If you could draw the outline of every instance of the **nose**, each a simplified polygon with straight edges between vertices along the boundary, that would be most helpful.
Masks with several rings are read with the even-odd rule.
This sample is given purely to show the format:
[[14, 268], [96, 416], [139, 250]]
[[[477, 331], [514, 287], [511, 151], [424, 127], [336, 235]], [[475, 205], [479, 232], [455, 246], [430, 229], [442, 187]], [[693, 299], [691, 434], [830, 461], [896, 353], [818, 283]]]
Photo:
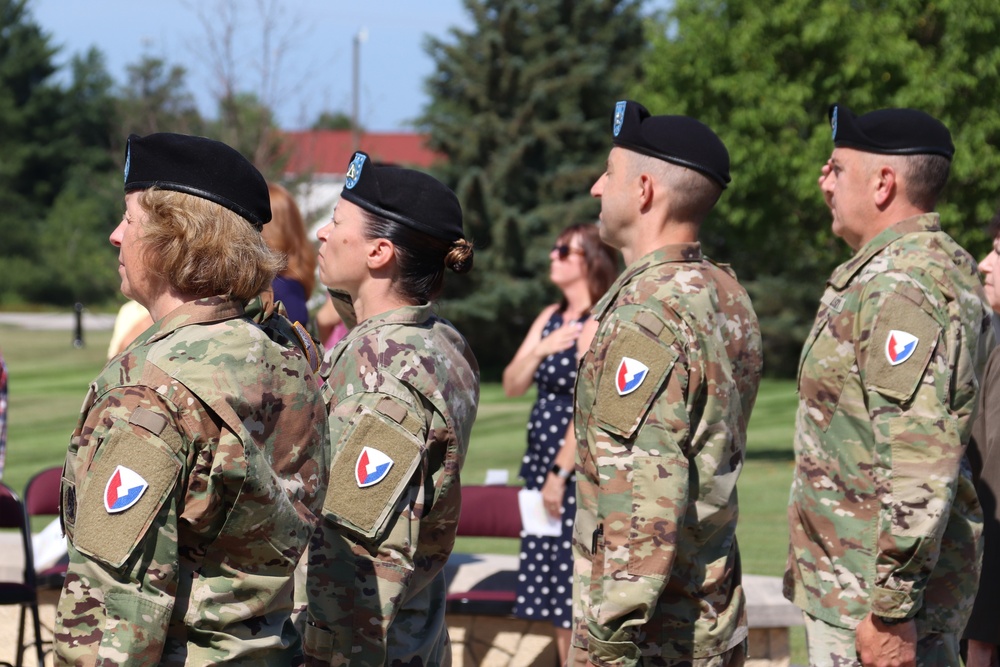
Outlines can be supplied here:
[[591, 187], [590, 192], [591, 196], [595, 198], [600, 198], [603, 193], [604, 181], [606, 177], [606, 172], [600, 176]]
[[317, 239], [324, 243], [327, 239], [329, 234], [329, 229], [332, 224], [332, 220], [319, 229], [317, 232]]
[[985, 273], [990, 273], [993, 271], [993, 267], [996, 261], [997, 253], [996, 251], [992, 251], [980, 261], [978, 265], [979, 272]]
[[109, 240], [112, 245], [116, 247], [121, 247], [124, 234], [124, 227], [125, 223], [124, 218], [110, 235]]

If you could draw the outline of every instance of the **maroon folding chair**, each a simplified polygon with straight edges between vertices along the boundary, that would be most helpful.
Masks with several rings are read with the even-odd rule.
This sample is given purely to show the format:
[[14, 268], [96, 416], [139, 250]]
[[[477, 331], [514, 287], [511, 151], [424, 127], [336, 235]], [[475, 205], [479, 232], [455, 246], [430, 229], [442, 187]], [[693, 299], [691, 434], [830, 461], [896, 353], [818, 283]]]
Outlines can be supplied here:
[[[457, 530], [457, 536], [519, 538], [522, 527], [518, 499], [518, 493], [521, 487], [498, 485], [462, 485], [462, 507]], [[498, 572], [478, 582], [472, 590], [451, 592], [446, 597], [446, 610], [450, 613], [504, 616], [512, 614], [516, 599], [516, 572]], [[463, 554], [453, 554], [453, 561], [461, 561]]]
[[[43, 470], [32, 477], [26, 485], [24, 493], [24, 503], [28, 517], [43, 516], [58, 516], [60, 511], [60, 502], [62, 467], [57, 466]], [[68, 566], [68, 558], [36, 572], [36, 581], [38, 589], [61, 589], [65, 578]]]
[[15, 528], [19, 530], [23, 547], [25, 565], [23, 582], [0, 582], [0, 604], [9, 605], [17, 604], [21, 606], [17, 649], [16, 666], [21, 667], [25, 650], [30, 644], [24, 644], [26, 615], [27, 609], [31, 610], [34, 632], [34, 643], [36, 647], [38, 666], [44, 665], [44, 654], [38, 608], [37, 595], [31, 536], [27, 515], [23, 505], [13, 490], [0, 481], [0, 528]]

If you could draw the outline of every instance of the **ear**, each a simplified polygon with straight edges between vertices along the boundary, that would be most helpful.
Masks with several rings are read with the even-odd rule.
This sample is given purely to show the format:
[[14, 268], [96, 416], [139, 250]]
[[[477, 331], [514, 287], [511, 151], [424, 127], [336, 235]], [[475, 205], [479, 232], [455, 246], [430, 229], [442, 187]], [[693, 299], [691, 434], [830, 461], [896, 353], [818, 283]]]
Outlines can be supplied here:
[[653, 192], [654, 188], [653, 179], [647, 174], [643, 173], [638, 177], [639, 199], [640, 210], [645, 210], [649, 205], [653, 198]]
[[875, 174], [875, 186], [874, 199], [877, 206], [882, 208], [891, 202], [897, 193], [897, 185], [896, 174], [893, 168], [888, 165], [882, 165]]
[[367, 247], [367, 265], [369, 269], [374, 270], [385, 268], [394, 258], [395, 254], [394, 245], [386, 239], [382, 238], [378, 238], [368, 242]]

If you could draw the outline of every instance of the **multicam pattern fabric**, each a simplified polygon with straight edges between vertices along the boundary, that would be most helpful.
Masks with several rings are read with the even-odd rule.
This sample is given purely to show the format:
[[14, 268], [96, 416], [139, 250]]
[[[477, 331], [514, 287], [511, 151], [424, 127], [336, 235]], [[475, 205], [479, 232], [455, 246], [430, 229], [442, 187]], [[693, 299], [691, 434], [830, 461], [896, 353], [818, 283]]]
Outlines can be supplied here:
[[574, 540], [576, 616], [571, 663], [603, 665], [667, 665], [724, 654], [748, 637], [736, 535], [737, 507], [736, 482], [743, 464], [747, 424], [756, 396], [763, 364], [758, 322], [747, 295], [731, 271], [704, 258], [698, 243], [667, 246], [638, 260], [625, 271], [593, 310], [600, 323], [592, 346], [582, 360], [576, 388], [578, 514]]
[[309, 620], [305, 640], [307, 664], [364, 666], [403, 665], [414, 667], [451, 664], [451, 652], [445, 621], [445, 584], [443, 568], [453, 548], [461, 504], [459, 477], [478, 406], [479, 374], [477, 363], [466, 341], [450, 324], [434, 315], [430, 305], [398, 308], [360, 323], [328, 354], [323, 370], [334, 454], [330, 488], [324, 508], [325, 517], [310, 546], [307, 586]]
[[292, 573], [318, 521], [327, 483], [329, 437], [319, 382], [296, 343], [291, 326], [266, 296], [244, 304], [218, 296], [182, 305], [163, 318], [105, 367], [90, 389], [71, 440], [63, 474], [61, 515], [69, 541], [70, 565], [58, 606], [55, 646], [56, 664], [121, 665], [244, 664], [289, 665], [301, 660], [301, 643], [290, 621]]
[[795, 444], [796, 462], [789, 507], [791, 545], [785, 578], [785, 595], [807, 613], [830, 624], [853, 629], [869, 612], [886, 617], [915, 617], [919, 634], [962, 631], [975, 594], [980, 560], [982, 516], [965, 454], [979, 382], [992, 340], [989, 310], [974, 260], [940, 229], [936, 213], [906, 219], [879, 234], [832, 274], [801, 358]]
[[[855, 630], [836, 626], [804, 614], [805, 629], [809, 663], [810, 667], [864, 667], [857, 655]], [[958, 638], [955, 634], [925, 633], [918, 638], [916, 649], [917, 667], [958, 667], [961, 663]]]

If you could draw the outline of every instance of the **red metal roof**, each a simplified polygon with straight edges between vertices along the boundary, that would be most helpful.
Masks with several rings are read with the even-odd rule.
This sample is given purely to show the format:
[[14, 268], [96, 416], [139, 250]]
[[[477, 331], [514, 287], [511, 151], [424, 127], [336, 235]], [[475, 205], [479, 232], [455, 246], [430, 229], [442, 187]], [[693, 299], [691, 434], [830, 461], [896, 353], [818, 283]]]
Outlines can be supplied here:
[[[314, 131], [292, 131], [284, 133], [289, 159], [285, 169], [286, 173], [297, 175], [306, 174], [344, 174], [354, 152], [352, 132], [348, 130], [318, 130]], [[426, 147], [427, 135], [411, 133], [362, 133], [360, 140], [360, 150], [367, 152], [376, 162], [389, 162], [411, 167], [426, 168], [444, 157]]]

